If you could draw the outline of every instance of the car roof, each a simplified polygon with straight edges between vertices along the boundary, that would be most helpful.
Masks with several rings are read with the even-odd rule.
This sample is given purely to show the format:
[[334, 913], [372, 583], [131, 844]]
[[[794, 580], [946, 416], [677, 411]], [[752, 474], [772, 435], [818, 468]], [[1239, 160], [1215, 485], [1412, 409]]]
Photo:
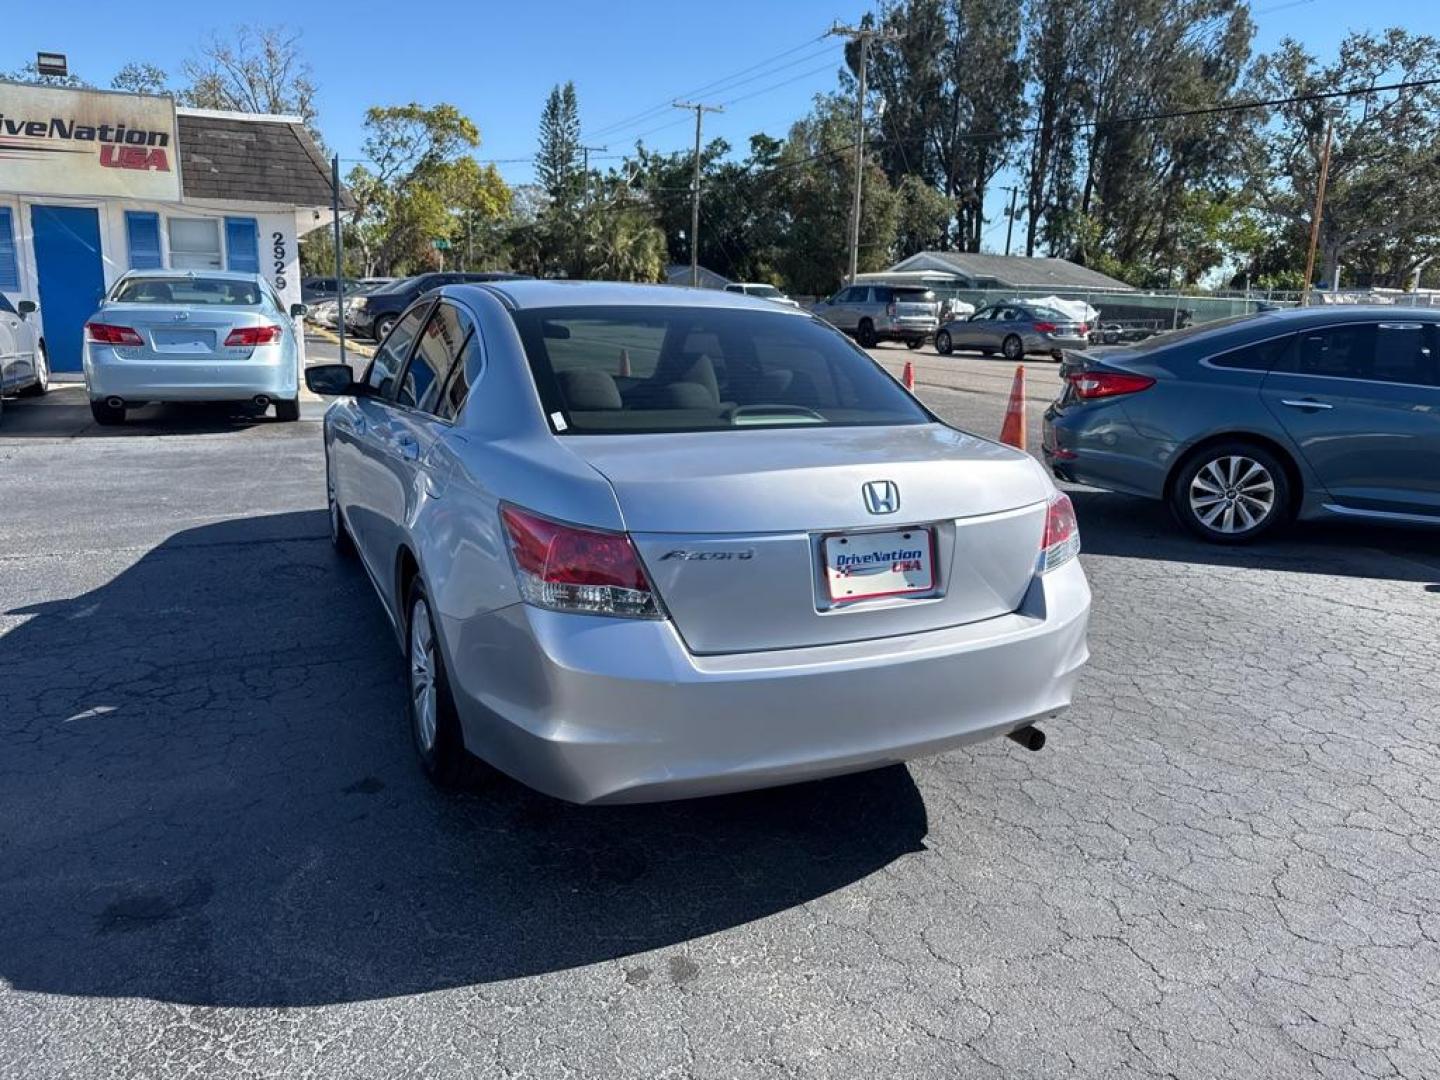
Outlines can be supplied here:
[[1440, 309], [1370, 304], [1366, 305], [1325, 305], [1300, 308], [1289, 308], [1257, 313], [1256, 318], [1278, 326], [1293, 324], [1297, 326], [1328, 324], [1337, 322], [1382, 320], [1393, 321], [1440, 321]]
[[132, 269], [125, 271], [121, 278], [139, 277], [181, 280], [196, 277], [215, 279], [243, 281], [252, 283], [260, 280], [259, 273], [224, 270], [202, 270], [156, 268], [152, 269]]
[[637, 306], [692, 307], [748, 309], [770, 313], [801, 314], [794, 309], [787, 309], [772, 302], [722, 290], [665, 285], [567, 280], [519, 279], [520, 280], [445, 286], [442, 292], [449, 295], [461, 295], [470, 290], [486, 291], [496, 296], [512, 310], [520, 310], [584, 306]]

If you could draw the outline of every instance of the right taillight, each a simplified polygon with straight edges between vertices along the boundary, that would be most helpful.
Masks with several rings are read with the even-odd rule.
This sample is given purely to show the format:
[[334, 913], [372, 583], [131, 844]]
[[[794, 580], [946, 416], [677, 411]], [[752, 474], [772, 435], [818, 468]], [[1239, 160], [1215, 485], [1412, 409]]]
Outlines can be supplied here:
[[582, 528], [562, 523], [510, 506], [502, 507], [502, 519], [507, 532], [521, 597], [527, 603], [552, 610], [577, 613], [658, 619], [661, 613], [651, 584], [628, 534]]
[[125, 326], [93, 322], [85, 324], [85, 336], [94, 343], [121, 346], [143, 346], [143, 340], [135, 330]]
[[1065, 493], [1056, 491], [1048, 505], [1038, 569], [1043, 573], [1053, 570], [1076, 557], [1080, 550], [1080, 536], [1072, 502]]
[[1083, 371], [1069, 375], [1068, 379], [1080, 398], [1090, 400], [1136, 393], [1155, 385], [1155, 379], [1147, 376], [1123, 372], [1103, 371]]

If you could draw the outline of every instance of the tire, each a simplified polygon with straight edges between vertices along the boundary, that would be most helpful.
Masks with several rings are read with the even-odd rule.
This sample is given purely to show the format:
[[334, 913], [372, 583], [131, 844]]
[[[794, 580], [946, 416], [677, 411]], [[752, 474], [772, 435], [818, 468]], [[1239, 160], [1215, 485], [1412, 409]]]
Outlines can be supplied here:
[[377, 319], [373, 325], [373, 337], [376, 342], [383, 341], [393, 327], [396, 321], [396, 317], [387, 315]]
[[328, 452], [326, 453], [326, 463], [327, 510], [329, 515], [330, 537], [332, 545], [338, 554], [347, 559], [354, 559], [357, 554], [353, 539], [345, 522], [336, 499]]
[[1024, 347], [1021, 338], [1013, 334], [1007, 336], [1002, 342], [1001, 352], [1007, 360], [1018, 362], [1024, 360]]
[[907, 339], [905, 343], [908, 349], [913, 350], [917, 350], [923, 346], [924, 342], [924, 338], [910, 338], [912, 339]]
[[874, 348], [878, 342], [872, 321], [868, 319], [862, 319], [858, 325], [856, 335], [858, 343], [865, 348]]
[[113, 408], [102, 401], [91, 400], [90, 405], [93, 418], [99, 424], [105, 426], [121, 425], [125, 419], [125, 407]]
[[420, 765], [429, 780], [438, 787], [453, 788], [465, 782], [471, 773], [472, 760], [464, 747], [458, 716], [450, 689], [426, 591], [417, 573], [410, 586], [406, 606], [407, 716]]
[[935, 340], [935, 346], [936, 350], [939, 354], [948, 356], [953, 352], [953, 344], [950, 333], [947, 331], [942, 330], [937, 333]]
[[300, 420], [300, 404], [298, 399], [278, 400], [274, 402], [277, 421], [285, 422], [294, 422]]
[[48, 365], [48, 356], [43, 342], [38, 342], [37, 346], [36, 363], [37, 381], [18, 393], [18, 396], [31, 397], [41, 396], [48, 392], [50, 385], [50, 373]]
[[1289, 477], [1283, 463], [1269, 450], [1250, 442], [1239, 440], [1212, 445], [1187, 460], [1175, 475], [1170, 494], [1171, 508], [1181, 523], [1198, 536], [1212, 543], [1233, 544], [1249, 543], [1289, 519], [1293, 503]]

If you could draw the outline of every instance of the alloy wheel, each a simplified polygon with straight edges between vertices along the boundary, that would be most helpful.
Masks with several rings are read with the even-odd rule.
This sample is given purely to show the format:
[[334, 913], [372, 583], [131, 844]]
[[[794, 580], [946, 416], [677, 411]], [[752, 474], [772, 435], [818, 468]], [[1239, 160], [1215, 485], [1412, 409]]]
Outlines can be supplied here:
[[1013, 335], [1006, 338], [1002, 343], [1002, 353], [1008, 360], [1017, 361], [1023, 359], [1023, 344], [1019, 338]]
[[1199, 469], [1190, 483], [1188, 495], [1190, 508], [1197, 520], [1206, 528], [1227, 535], [1249, 532], [1269, 520], [1276, 507], [1276, 483], [1268, 468], [1252, 458], [1237, 454], [1217, 457]]
[[427, 753], [434, 749], [437, 735], [438, 697], [436, 682], [436, 664], [435, 647], [428, 606], [423, 598], [418, 598], [412, 607], [410, 622], [410, 686], [413, 721], [417, 740], [422, 750]]

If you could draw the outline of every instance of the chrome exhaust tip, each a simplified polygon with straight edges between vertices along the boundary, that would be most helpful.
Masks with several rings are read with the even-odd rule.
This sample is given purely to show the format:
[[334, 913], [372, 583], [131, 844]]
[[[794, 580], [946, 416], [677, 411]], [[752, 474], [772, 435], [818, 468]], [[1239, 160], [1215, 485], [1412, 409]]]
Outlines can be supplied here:
[[256, 394], [252, 400], [254, 404], [261, 409], [268, 408], [271, 403], [271, 399], [267, 395], [261, 394]]
[[106, 406], [111, 409], [119, 410], [124, 408], [125, 403], [119, 396], [110, 396], [105, 401]]
[[1044, 747], [1046, 740], [1045, 732], [1032, 725], [1026, 725], [1007, 734], [1008, 738], [1030, 751], [1039, 751]]

